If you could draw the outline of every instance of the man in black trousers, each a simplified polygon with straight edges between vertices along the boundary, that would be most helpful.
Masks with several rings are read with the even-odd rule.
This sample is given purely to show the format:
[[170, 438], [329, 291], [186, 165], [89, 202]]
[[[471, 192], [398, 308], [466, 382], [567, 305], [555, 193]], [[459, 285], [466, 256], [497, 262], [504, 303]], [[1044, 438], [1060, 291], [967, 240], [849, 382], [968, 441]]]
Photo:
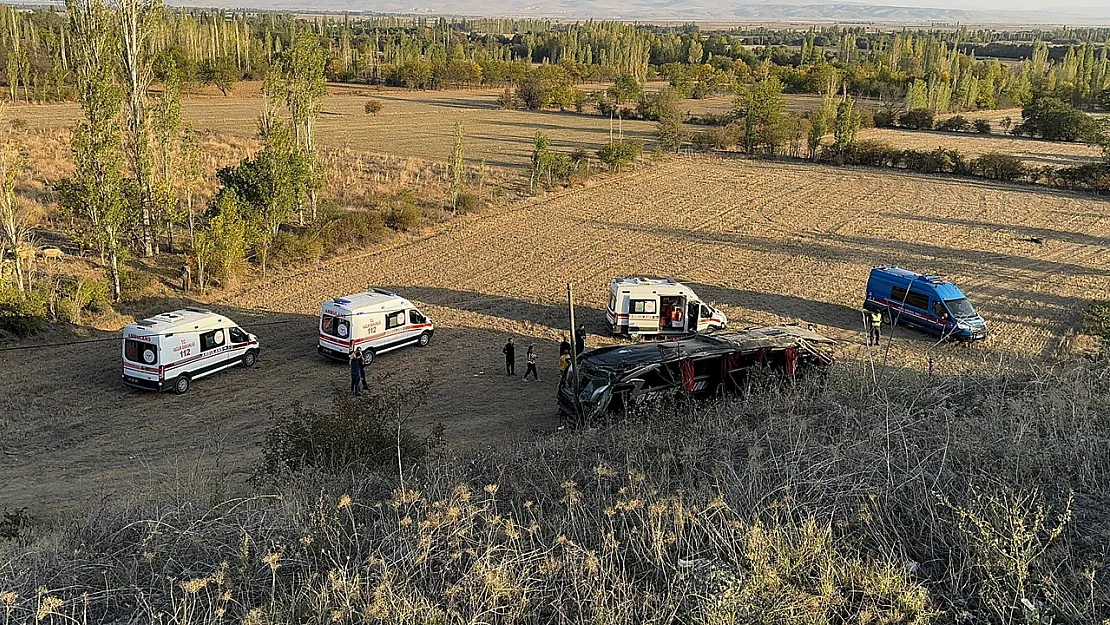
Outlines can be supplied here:
[[506, 371], [508, 376], [515, 376], [515, 345], [514, 340], [511, 336], [502, 351], [505, 356], [506, 366]]

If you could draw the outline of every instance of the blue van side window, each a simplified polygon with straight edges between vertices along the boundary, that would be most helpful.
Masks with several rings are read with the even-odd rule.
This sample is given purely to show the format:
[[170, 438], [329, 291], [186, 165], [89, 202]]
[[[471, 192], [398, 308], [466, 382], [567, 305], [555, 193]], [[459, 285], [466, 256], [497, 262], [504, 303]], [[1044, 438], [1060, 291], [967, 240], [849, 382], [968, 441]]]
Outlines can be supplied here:
[[894, 286], [891, 291], [891, 300], [898, 303], [906, 302], [905, 304], [921, 310], [929, 311], [929, 297], [925, 295], [912, 290], [907, 294], [906, 290], [902, 287]]

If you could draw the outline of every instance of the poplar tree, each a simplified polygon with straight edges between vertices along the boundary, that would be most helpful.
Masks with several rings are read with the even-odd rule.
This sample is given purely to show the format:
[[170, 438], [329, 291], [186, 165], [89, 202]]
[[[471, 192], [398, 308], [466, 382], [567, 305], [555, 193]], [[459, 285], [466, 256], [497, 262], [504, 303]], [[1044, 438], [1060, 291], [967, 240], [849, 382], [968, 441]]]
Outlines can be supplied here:
[[151, 126], [155, 147], [154, 154], [153, 197], [156, 203], [154, 211], [166, 224], [169, 237], [169, 246], [171, 253], [175, 251], [174, 225], [178, 218], [179, 202], [175, 181], [180, 175], [175, 166], [175, 155], [179, 148], [182, 127], [180, 94], [181, 88], [180, 74], [175, 62], [172, 58], [167, 57], [160, 72], [163, 76], [163, 86], [161, 94], [156, 98], [151, 109]]
[[19, 203], [15, 190], [16, 183], [26, 170], [27, 162], [23, 147], [12, 137], [10, 124], [7, 124], [0, 145], [0, 219], [4, 245], [0, 245], [0, 258], [3, 257], [3, 247], [10, 247], [14, 254], [14, 266], [18, 291], [22, 293], [30, 286], [25, 280], [21, 250], [25, 247], [30, 228], [27, 212]]
[[117, 300], [121, 297], [120, 277], [123, 231], [127, 223], [126, 205], [122, 196], [122, 177], [123, 157], [120, 124], [123, 96], [114, 78], [119, 56], [118, 27], [100, 0], [68, 0], [66, 4], [73, 44], [72, 57], [77, 95], [84, 117], [75, 127], [71, 142], [75, 168], [73, 177], [59, 184], [61, 203], [72, 213], [86, 217], [91, 228], [92, 238], [106, 263], [113, 297]]
[[120, 66], [127, 103], [125, 111], [128, 157], [139, 195], [137, 199], [144, 256], [153, 256], [158, 249], [152, 215], [155, 203], [151, 167], [151, 141], [148, 114], [148, 89], [152, 79], [152, 60], [154, 55], [152, 35], [161, 7], [159, 0], [116, 0], [120, 40]]
[[461, 192], [463, 178], [464, 168], [463, 126], [461, 121], [456, 121], [454, 127], [454, 143], [449, 165], [449, 176], [451, 181], [450, 200], [452, 210], [457, 209], [458, 203], [458, 198]]
[[324, 72], [326, 57], [317, 37], [309, 30], [299, 32], [294, 40], [292, 46], [286, 53], [283, 65], [284, 73], [284, 93], [298, 143], [303, 151], [309, 170], [307, 189], [309, 198], [311, 219], [315, 220], [317, 216], [317, 192], [324, 184], [323, 168], [318, 160], [315, 147], [313, 125], [319, 114], [321, 104], [327, 92]]

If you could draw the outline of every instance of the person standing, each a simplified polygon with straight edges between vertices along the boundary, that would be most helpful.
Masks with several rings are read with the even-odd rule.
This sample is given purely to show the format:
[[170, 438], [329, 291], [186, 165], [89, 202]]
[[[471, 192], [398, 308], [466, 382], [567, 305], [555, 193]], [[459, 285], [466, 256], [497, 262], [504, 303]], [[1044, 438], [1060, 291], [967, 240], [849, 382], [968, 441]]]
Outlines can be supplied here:
[[559, 360], [560, 377], [559, 386], [561, 388], [565, 385], [567, 374], [569, 370], [571, 360], [571, 356], [568, 349], [568, 352], [560, 355]]
[[360, 375], [361, 389], [368, 391], [370, 390], [366, 380], [366, 371], [367, 367], [365, 351], [360, 347], [355, 350], [354, 357], [361, 363], [359, 368], [360, 370]]
[[567, 334], [563, 333], [559, 351], [560, 356], [565, 355], [571, 355], [571, 344], [567, 337]]
[[526, 372], [523, 377], [526, 382], [530, 374], [533, 376], [534, 380], [538, 382], [538, 373], [536, 367], [536, 356], [533, 345], [529, 345], [526, 355]]
[[364, 383], [363, 378], [363, 365], [361, 349], [357, 349], [349, 355], [349, 359], [351, 382], [351, 387], [352, 393], [356, 396], [361, 396], [360, 383]]
[[581, 355], [585, 351], [586, 333], [584, 325], [580, 325], [578, 329], [575, 333], [575, 340], [576, 354]]
[[868, 346], [877, 345], [881, 344], [881, 339], [882, 313], [878, 311], [864, 311], [867, 316], [869, 329], [868, 338]]
[[189, 263], [185, 262], [182, 267], [181, 274], [181, 287], [183, 292], [188, 292], [192, 289], [191, 268]]
[[515, 376], [515, 345], [514, 340], [511, 336], [502, 350], [505, 358], [507, 376]]

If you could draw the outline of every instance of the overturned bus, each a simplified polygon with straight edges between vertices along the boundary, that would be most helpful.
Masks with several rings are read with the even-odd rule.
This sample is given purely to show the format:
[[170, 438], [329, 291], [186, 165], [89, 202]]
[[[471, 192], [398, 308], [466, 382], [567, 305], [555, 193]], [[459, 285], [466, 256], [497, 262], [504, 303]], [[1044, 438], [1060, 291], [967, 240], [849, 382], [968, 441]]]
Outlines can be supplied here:
[[783, 380], [793, 380], [812, 372], [826, 370], [834, 360], [828, 348], [835, 342], [825, 336], [798, 326], [787, 325], [751, 328], [737, 333], [710, 336], [696, 335], [685, 339], [662, 343], [611, 346], [586, 352], [568, 371], [558, 395], [560, 413], [567, 419], [579, 423], [589, 423], [609, 412], [620, 412], [642, 403], [669, 397], [685, 396], [711, 396], [719, 392], [734, 392], [744, 389], [751, 372], [766, 372], [779, 375]]

